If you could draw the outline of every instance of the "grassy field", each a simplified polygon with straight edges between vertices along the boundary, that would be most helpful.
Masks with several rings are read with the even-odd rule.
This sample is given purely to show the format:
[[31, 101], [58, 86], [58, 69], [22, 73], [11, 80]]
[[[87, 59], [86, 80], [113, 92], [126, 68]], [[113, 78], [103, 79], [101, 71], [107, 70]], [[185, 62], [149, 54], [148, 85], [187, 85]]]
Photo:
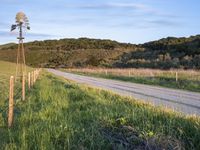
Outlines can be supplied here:
[[33, 149], [53, 150], [66, 149], [129, 149], [133, 148], [142, 149], [185, 149], [200, 149], [200, 118], [193, 116], [183, 116], [161, 108], [156, 108], [150, 105], [125, 97], [121, 97], [103, 90], [95, 89], [85, 86], [80, 86], [72, 82], [51, 75], [44, 72], [38, 81], [28, 95], [27, 101], [16, 106], [15, 111], [15, 118], [14, 127], [11, 129], [7, 129], [2, 121], [0, 124], [0, 146], [2, 149], [11, 150], [18, 149], [22, 150]]
[[[6, 113], [8, 105], [9, 89], [9, 82], [10, 76], [16, 75], [15, 74], [16, 64], [8, 62], [2, 61], [0, 61], [0, 92], [0, 123], [2, 120], [2, 116]], [[19, 79], [17, 79], [15, 83], [15, 87], [14, 92], [15, 99], [19, 98], [21, 95], [20, 91], [21, 87], [19, 81]], [[33, 70], [33, 68], [27, 67], [27, 71], [29, 71]]]
[[8, 99], [9, 87], [9, 79], [11, 75], [15, 75], [15, 72], [16, 64], [2, 61], [0, 61], [0, 71], [1, 69], [0, 76], [0, 103], [1, 109], [5, 104], [6, 100]]
[[[200, 92], [200, 71], [190, 70], [169, 70], [165, 71], [163, 70], [143, 69], [68, 69], [64, 71], [75, 73], [97, 77], [105, 78], [131, 82], [144, 84], [153, 85], [171, 88], [187, 90], [191, 91]], [[176, 72], [177, 74], [178, 79], [176, 82]]]

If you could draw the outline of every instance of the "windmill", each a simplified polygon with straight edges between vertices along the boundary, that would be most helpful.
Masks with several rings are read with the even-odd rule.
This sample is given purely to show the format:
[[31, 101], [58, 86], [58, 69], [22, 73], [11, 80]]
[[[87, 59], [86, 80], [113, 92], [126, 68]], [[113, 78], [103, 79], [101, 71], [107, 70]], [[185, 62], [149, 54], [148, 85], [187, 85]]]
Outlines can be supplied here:
[[19, 30], [19, 37], [16, 38], [19, 40], [17, 52], [17, 58], [16, 73], [16, 77], [19, 76], [23, 76], [21, 75], [26, 74], [25, 55], [25, 53], [23, 41], [24, 40], [23, 33], [23, 29], [31, 30], [30, 29], [29, 22], [27, 17], [23, 12], [19, 12], [18, 14], [17, 12], [16, 19], [16, 24], [13, 24], [11, 27], [11, 32], [17, 29]]

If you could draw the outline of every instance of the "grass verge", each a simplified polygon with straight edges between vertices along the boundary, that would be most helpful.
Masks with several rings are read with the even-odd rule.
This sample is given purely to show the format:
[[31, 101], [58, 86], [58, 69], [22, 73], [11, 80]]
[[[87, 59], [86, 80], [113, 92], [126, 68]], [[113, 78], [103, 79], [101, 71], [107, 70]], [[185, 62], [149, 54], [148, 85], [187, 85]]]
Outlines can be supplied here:
[[[89, 76], [101, 78], [110, 79], [116, 80], [129, 82], [143, 84], [159, 86], [164, 87], [176, 89], [180, 89], [185, 90], [196, 92], [200, 92], [200, 80], [192, 80], [189, 76], [182, 78], [180, 75], [180, 79], [176, 82], [176, 78], [165, 75], [153, 77], [149, 76], [130, 76], [132, 77], [127, 76], [123, 76], [111, 74], [99, 73], [89, 73], [76, 71], [72, 71], [72, 73]], [[63, 70], [61, 71], [67, 71], [65, 70], [61, 69]], [[66, 72], [71, 72], [69, 71], [68, 71]]]
[[[9, 90], [9, 84], [10, 76], [15, 76], [16, 72], [16, 65], [17, 64], [8, 62], [2, 61], [0, 61], [0, 119], [3, 111], [4, 112], [8, 106]], [[14, 92], [14, 97], [20, 97], [21, 95], [21, 87], [20, 78], [18, 77], [15, 83]], [[31, 71], [34, 69], [27, 66], [27, 68], [26, 66], [27, 71]]]
[[189, 149], [200, 149], [200, 117], [190, 116], [186, 117], [161, 108], [156, 108], [148, 104], [136, 101], [136, 100], [116, 95], [103, 90], [99, 90], [84, 86], [79, 86], [73, 83], [46, 73], [44, 73], [34, 87], [30, 92], [26, 102], [18, 104], [15, 108], [15, 121], [12, 129], [7, 129], [1, 121], [0, 126], [0, 146], [2, 149], [11, 150], [18, 149], [22, 150], [31, 149], [59, 149], [129, 149], [133, 148], [138, 149]]

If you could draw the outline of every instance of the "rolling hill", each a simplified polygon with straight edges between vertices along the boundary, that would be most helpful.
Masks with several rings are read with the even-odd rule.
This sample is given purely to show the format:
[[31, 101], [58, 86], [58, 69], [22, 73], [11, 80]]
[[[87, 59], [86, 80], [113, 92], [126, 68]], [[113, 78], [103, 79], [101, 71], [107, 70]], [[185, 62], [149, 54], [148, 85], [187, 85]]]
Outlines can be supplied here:
[[[25, 44], [27, 64], [31, 66], [50, 67], [91, 67], [109, 67], [128, 68], [132, 67], [137, 68], [152, 68], [171, 69], [169, 68], [200, 69], [200, 35], [196, 36], [192, 36], [188, 38], [178, 38], [170, 37], [156, 41], [146, 43], [138, 45], [127, 43], [120, 43], [116, 41], [95, 39], [82, 38], [78, 39], [70, 39], [52, 40], [38, 41], [30, 42]], [[3, 46], [0, 50], [0, 60], [15, 62], [16, 53], [17, 45], [13, 45], [7, 46]]]
[[[118, 59], [123, 53], [132, 51], [138, 47], [132, 44], [120, 43], [115, 41], [107, 40], [90, 39], [84, 38], [78, 39], [66, 39], [56, 40], [36, 41], [25, 44], [27, 64], [32, 66], [49, 67], [74, 67], [97, 66], [112, 66], [112, 63]], [[8, 48], [7, 47], [0, 50], [0, 60], [10, 61], [15, 62], [16, 53], [17, 45], [13, 45]]]
[[7, 44], [0, 45], [0, 51], [2, 49], [6, 49], [17, 44], [13, 43], [9, 43]]
[[188, 38], [178, 38], [170, 37], [166, 38], [156, 41], [150, 42], [140, 45], [144, 49], [139, 49], [136, 51], [129, 52], [122, 55], [119, 59], [114, 65], [116, 67], [123, 67], [127, 68], [132, 67], [137, 68], [141, 67], [142, 68], [157, 68], [166, 69], [173, 68], [196, 69], [200, 69], [200, 35], [196, 35], [198, 36], [192, 36]]

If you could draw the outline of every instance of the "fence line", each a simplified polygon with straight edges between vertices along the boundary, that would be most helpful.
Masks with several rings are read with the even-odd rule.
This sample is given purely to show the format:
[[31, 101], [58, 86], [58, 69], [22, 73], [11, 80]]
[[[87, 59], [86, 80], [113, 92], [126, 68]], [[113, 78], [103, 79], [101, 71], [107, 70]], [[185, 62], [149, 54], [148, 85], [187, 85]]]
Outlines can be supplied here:
[[[13, 76], [10, 76], [9, 87], [9, 91], [8, 106], [5, 106], [2, 110], [2, 112], [8, 111], [7, 120], [8, 118], [8, 127], [11, 128], [13, 126], [14, 114], [15, 99], [21, 98], [20, 99], [23, 101], [25, 101], [26, 91], [26, 84], [28, 84], [28, 89], [30, 90], [31, 88], [35, 83], [39, 76], [41, 69], [37, 69], [32, 72], [29, 72], [27, 76], [24, 74], [20, 77], [19, 78], [20, 80], [19, 85], [22, 85], [18, 87], [16, 85], [17, 82], [15, 82], [17, 78]], [[25, 78], [27, 77], [27, 79]], [[16, 86], [16, 90], [15, 88]]]
[[194, 70], [183, 70], [179, 69], [167, 70], [149, 69], [139, 69], [129, 68], [125, 69], [109, 68], [89, 68], [77, 69], [71, 68], [73, 69], [67, 69], [67, 71], [72, 72], [83, 73], [100, 74], [108, 76], [109, 75], [121, 76], [128, 77], [143, 77], [152, 78], [157, 77], [161, 78], [166, 77], [173, 78], [175, 82], [178, 82], [183, 79], [190, 77], [191, 80], [200, 80], [200, 71]]

